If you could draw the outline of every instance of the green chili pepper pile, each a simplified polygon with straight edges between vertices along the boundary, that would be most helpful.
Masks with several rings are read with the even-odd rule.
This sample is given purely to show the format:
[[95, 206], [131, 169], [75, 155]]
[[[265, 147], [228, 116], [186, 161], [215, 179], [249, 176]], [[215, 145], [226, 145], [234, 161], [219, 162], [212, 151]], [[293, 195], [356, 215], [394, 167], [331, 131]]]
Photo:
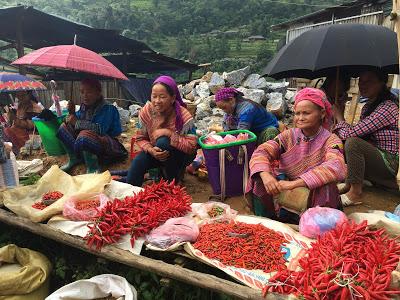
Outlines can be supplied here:
[[302, 271], [297, 272], [286, 270], [281, 271], [271, 278], [268, 285], [264, 290], [264, 296], [268, 291], [295, 295], [301, 299], [372, 299], [376, 300], [383, 299], [389, 299], [396, 295], [400, 295], [400, 289], [390, 288], [391, 280], [391, 274], [398, 265], [400, 258], [400, 245], [397, 240], [386, 236], [384, 229], [374, 231], [369, 229], [366, 221], [359, 225], [347, 222], [318, 238], [317, 242], [313, 243], [306, 256], [299, 261]]
[[89, 247], [94, 247], [98, 250], [106, 244], [111, 244], [117, 242], [123, 234], [130, 234], [132, 247], [136, 238], [143, 236], [166, 221], [171, 218], [185, 216], [191, 209], [191, 198], [183, 187], [175, 185], [174, 181], [169, 182], [162, 180], [159, 182], [145, 187], [144, 190], [133, 196], [126, 197], [122, 200], [116, 199], [107, 203], [107, 204], [98, 214], [95, 218], [95, 222], [88, 225], [90, 230], [85, 238]]
[[200, 229], [200, 233], [194, 247], [199, 250], [210, 259], [215, 259], [226, 265], [253, 270], [258, 269], [268, 273], [274, 271], [286, 269], [285, 261], [281, 249], [281, 245], [286, 242], [285, 238], [280, 234], [260, 224], [249, 224], [238, 222], [236, 223], [232, 222], [230, 223], [216, 223], [203, 225]]

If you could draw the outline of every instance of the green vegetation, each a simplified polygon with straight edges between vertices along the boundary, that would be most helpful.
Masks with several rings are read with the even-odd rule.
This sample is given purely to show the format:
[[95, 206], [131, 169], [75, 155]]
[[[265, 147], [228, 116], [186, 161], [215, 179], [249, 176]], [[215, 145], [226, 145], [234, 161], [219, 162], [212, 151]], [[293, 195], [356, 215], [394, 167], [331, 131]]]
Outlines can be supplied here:
[[[271, 32], [269, 26], [321, 9], [325, 6], [341, 3], [340, 0], [191, 0], [65, 0], [54, 1], [35, 0], [27, 0], [23, 3], [45, 11], [96, 27], [121, 30], [122, 34], [132, 38], [144, 41], [155, 50], [180, 59], [187, 59], [196, 63], [213, 63], [212, 70], [217, 71], [227, 71], [250, 64], [255, 71], [260, 71], [276, 50], [277, 42], [284, 37], [284, 32]], [[261, 35], [266, 37], [266, 41], [248, 42], [243, 40], [253, 35]], [[19, 0], [0, 0], [0, 7], [14, 5], [22, 2]], [[303, 5], [293, 5], [295, 3]]]
[[131, 268], [127, 266], [109, 261], [81, 251], [35, 235], [25, 231], [1, 224], [0, 239], [0, 248], [11, 243], [15, 244], [20, 247], [28, 248], [42, 253], [51, 261], [53, 268], [50, 278], [50, 290], [52, 292], [65, 285], [77, 280], [90, 278], [97, 275], [104, 274], [115, 274], [123, 277], [127, 279], [129, 283], [133, 285], [138, 292], [138, 299], [151, 300], [203, 300], [207, 299], [220, 300], [227, 300], [232, 299], [225, 295], [213, 293], [210, 291], [187, 285], [180, 282], [171, 281], [170, 286], [163, 286], [160, 282], [160, 277], [152, 273]]

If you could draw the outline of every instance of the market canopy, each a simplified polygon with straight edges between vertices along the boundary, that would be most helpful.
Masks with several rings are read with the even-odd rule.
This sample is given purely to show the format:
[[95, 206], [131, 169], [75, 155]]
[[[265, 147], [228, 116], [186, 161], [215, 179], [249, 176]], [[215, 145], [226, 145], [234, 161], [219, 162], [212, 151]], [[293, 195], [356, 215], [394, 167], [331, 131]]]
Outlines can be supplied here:
[[[0, 50], [15, 47], [18, 49], [18, 43], [21, 41], [24, 47], [34, 49], [57, 45], [69, 45], [73, 43], [75, 34], [77, 37], [77, 45], [91, 50], [97, 53], [119, 55], [118, 59], [121, 64], [116, 64], [117, 67], [127, 73], [135, 72], [146, 73], [170, 71], [196, 70], [198, 66], [194, 64], [165, 56], [155, 52], [148, 46], [144, 43], [121, 35], [118, 30], [98, 29], [84, 24], [73, 22], [58, 16], [46, 13], [29, 6], [20, 6], [0, 8], [0, 39], [11, 44], [0, 47]], [[131, 67], [124, 66], [125, 60]], [[132, 67], [135, 62], [140, 66]], [[133, 59], [134, 63], [129, 62]]]

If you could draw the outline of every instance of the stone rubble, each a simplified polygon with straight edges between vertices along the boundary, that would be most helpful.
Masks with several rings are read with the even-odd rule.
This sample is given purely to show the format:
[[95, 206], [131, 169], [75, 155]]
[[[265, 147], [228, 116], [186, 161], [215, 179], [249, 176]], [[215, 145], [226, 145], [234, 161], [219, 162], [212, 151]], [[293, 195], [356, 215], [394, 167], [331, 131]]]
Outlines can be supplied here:
[[250, 66], [230, 72], [224, 72], [222, 75], [216, 72], [208, 72], [200, 79], [194, 80], [184, 85], [180, 85], [179, 88], [186, 103], [192, 103], [196, 106], [195, 121], [198, 132], [205, 134], [211, 129], [222, 125], [224, 112], [216, 107], [214, 97], [218, 90], [224, 87], [235, 87], [244, 94], [244, 97], [260, 104], [276, 115], [279, 119], [287, 125], [291, 122], [292, 118], [291, 108], [294, 95], [294, 91], [287, 89], [289, 82], [269, 82], [258, 74], [250, 73]]

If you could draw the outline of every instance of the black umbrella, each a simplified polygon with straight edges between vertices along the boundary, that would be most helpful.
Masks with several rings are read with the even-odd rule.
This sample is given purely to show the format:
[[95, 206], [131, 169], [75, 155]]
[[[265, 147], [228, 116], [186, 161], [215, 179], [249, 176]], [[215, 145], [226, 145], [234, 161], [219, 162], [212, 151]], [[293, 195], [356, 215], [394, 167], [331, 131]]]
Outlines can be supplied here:
[[382, 26], [362, 24], [333, 24], [307, 31], [283, 47], [270, 62], [263, 71], [263, 76], [267, 76], [279, 79], [293, 77], [306, 78], [311, 79], [324, 76], [339, 67], [341, 71], [350, 75], [356, 76], [359, 71], [367, 66], [380, 68], [383, 71], [390, 74], [399, 74], [399, 63], [397, 41], [396, 33]]

